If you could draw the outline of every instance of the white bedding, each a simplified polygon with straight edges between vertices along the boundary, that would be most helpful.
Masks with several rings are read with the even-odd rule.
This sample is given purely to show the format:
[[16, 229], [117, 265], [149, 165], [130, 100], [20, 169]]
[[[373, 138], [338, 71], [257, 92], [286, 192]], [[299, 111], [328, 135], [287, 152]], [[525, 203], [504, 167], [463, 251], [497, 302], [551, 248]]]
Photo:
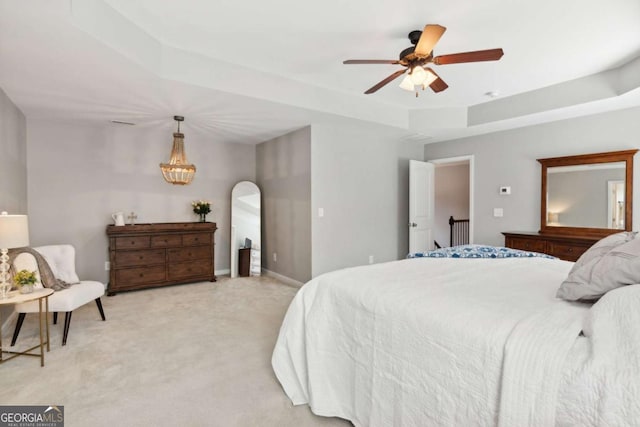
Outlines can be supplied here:
[[640, 285], [621, 287], [606, 294], [594, 305], [587, 318], [584, 327], [584, 337], [580, 338], [571, 350], [565, 361], [558, 402], [557, 426], [604, 426], [611, 427], [640, 425]]
[[587, 305], [563, 302], [555, 298], [556, 290], [572, 266], [570, 262], [538, 258], [482, 259], [435, 259], [421, 258], [337, 271], [320, 276], [307, 283], [295, 297], [285, 317], [273, 355], [273, 368], [285, 391], [294, 404], [309, 404], [315, 414], [349, 419], [357, 426], [486, 426], [495, 425], [542, 426], [555, 424], [556, 396], [560, 385], [563, 362], [573, 347], [589, 309]]

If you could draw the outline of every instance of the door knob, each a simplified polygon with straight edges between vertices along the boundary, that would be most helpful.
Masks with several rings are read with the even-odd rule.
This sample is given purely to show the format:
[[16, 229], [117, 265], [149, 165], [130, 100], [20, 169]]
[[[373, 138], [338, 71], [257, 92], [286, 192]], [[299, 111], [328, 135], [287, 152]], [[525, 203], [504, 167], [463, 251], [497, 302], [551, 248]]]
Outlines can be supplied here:
[[417, 227], [417, 223], [411, 222], [407, 225], [409, 225], [409, 227]]

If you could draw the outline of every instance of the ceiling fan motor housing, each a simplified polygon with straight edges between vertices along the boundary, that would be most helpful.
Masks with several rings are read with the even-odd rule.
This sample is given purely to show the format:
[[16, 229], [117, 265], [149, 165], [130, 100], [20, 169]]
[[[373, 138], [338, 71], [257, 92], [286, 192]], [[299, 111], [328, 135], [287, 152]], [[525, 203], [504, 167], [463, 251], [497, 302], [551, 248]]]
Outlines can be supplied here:
[[413, 54], [415, 49], [415, 46], [414, 46], [407, 48], [400, 52], [399, 59], [401, 60], [410, 54]]
[[418, 30], [414, 30], [409, 33], [408, 36], [409, 39], [412, 44], [415, 45], [417, 44], [422, 34], [422, 31]]

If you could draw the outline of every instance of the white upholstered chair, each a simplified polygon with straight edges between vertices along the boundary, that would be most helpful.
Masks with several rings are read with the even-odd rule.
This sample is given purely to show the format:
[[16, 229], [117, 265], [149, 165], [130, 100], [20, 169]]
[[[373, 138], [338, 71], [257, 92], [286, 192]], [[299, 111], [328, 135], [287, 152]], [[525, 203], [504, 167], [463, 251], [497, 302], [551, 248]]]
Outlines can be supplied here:
[[[106, 320], [100, 298], [105, 294], [105, 284], [95, 281], [80, 280], [75, 271], [75, 248], [70, 245], [50, 245], [32, 248], [42, 255], [49, 265], [55, 277], [66, 282], [75, 284], [66, 289], [55, 291], [49, 298], [49, 311], [54, 313], [54, 324], [57, 324], [57, 313], [65, 312], [65, 319], [62, 345], [66, 344], [73, 310], [91, 301], [95, 301], [103, 321]], [[26, 314], [40, 312], [37, 300], [15, 305], [15, 311], [19, 314], [11, 344], [13, 346], [17, 339]], [[38, 269], [35, 257], [28, 253], [21, 253], [13, 260], [13, 266], [16, 271], [24, 269], [31, 271], [37, 271]]]

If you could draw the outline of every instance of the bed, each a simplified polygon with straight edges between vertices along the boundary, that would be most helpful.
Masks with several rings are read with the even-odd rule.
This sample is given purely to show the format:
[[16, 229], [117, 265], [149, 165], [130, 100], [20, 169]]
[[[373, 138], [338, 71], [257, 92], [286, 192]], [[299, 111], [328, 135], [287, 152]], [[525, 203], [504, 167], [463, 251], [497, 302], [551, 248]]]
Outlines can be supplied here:
[[357, 426], [519, 426], [632, 425], [640, 419], [640, 312], [640, 286], [627, 286], [609, 292], [596, 303], [569, 302], [556, 298], [556, 291], [575, 264], [538, 254], [509, 256], [505, 247], [490, 257], [422, 257], [331, 272], [315, 278], [303, 286], [290, 305], [282, 325], [272, 359], [273, 370], [294, 405], [308, 404], [316, 415], [342, 417]]

